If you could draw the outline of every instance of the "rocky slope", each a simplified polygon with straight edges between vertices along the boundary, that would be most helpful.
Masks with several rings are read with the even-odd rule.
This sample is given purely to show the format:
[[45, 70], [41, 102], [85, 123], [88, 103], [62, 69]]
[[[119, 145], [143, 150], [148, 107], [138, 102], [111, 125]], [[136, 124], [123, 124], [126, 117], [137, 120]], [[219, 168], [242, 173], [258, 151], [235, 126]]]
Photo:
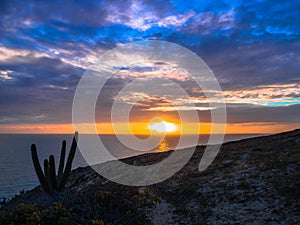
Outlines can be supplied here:
[[[39, 186], [34, 189], [16, 197], [10, 202], [3, 206], [1, 210], [4, 216], [15, 211], [18, 206], [22, 203], [26, 205], [35, 204], [45, 209], [55, 202], [61, 203], [75, 215], [76, 223], [87, 224], [99, 224], [103, 223], [118, 224], [131, 224], [136, 222], [148, 224], [300, 224], [300, 130], [295, 130], [290, 132], [227, 143], [223, 145], [217, 157], [209, 168], [202, 172], [198, 172], [198, 166], [205, 146], [198, 146], [192, 158], [186, 166], [170, 178], [160, 183], [145, 187], [132, 187], [115, 184], [105, 179], [93, 171], [90, 167], [80, 168], [73, 170], [65, 191], [51, 195], [44, 193]], [[124, 160], [127, 164], [142, 165], [148, 165], [160, 161], [172, 152], [147, 154], [129, 158]], [[129, 212], [130, 217], [125, 217], [122, 213], [124, 206]], [[110, 202], [114, 199], [111, 195], [120, 197], [115, 198], [116, 205]], [[132, 218], [140, 216], [139, 221]], [[106, 209], [106, 214], [102, 212]]]

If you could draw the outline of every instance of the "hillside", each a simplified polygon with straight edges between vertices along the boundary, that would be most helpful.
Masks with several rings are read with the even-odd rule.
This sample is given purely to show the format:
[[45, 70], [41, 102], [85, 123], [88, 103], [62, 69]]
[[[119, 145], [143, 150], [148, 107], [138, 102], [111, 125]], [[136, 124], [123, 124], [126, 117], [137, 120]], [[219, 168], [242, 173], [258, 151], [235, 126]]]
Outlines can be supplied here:
[[[209, 168], [203, 172], [198, 172], [198, 166], [205, 147], [198, 145], [193, 156], [187, 165], [172, 177], [160, 183], [145, 187], [132, 187], [115, 184], [105, 179], [93, 171], [90, 167], [80, 168], [73, 170], [65, 190], [51, 195], [44, 193], [39, 186], [16, 197], [2, 207], [0, 217], [2, 225], [11, 218], [26, 214], [32, 224], [37, 224], [43, 220], [42, 215], [47, 214], [48, 218], [43, 221], [51, 222], [49, 212], [53, 213], [53, 222], [57, 224], [105, 224], [131, 224], [136, 223], [143, 224], [300, 224], [300, 130], [293, 131], [267, 136], [226, 143], [222, 147], [217, 157]], [[147, 165], [160, 161], [171, 152], [142, 155], [125, 159], [126, 163], [137, 165]], [[56, 219], [57, 213], [61, 219]], [[110, 166], [108, 162], [105, 166]]]

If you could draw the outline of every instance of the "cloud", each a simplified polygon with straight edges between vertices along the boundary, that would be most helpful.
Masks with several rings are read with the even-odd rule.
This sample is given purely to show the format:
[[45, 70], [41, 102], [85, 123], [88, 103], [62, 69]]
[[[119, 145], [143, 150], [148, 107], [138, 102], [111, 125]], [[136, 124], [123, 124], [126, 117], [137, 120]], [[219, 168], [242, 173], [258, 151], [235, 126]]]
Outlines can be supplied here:
[[240, 107], [238, 108], [229, 106], [227, 109], [228, 121], [228, 123], [235, 123], [260, 122], [289, 123], [299, 123], [300, 121], [299, 116], [298, 116], [300, 112], [300, 104], [296, 104], [298, 105], [283, 106], [275, 107], [264, 107], [266, 106], [258, 107]]
[[9, 70], [6, 71], [0, 71], [0, 78], [4, 80], [8, 80], [12, 79], [12, 77], [8, 75], [13, 72]]
[[[173, 65], [161, 65], [157, 66], [152, 64], [148, 66], [137, 66], [127, 67], [125, 71], [125, 69], [119, 70], [116, 76], [124, 79], [126, 78], [130, 79], [149, 80], [156, 80], [154, 79], [160, 80], [169, 79], [169, 80], [182, 82], [187, 81], [191, 79], [188, 73], [183, 69], [177, 67], [179, 66]], [[144, 63], [147, 64], [147, 62]]]
[[17, 20], [11, 17], [15, 16], [18, 20], [22, 21], [22, 23], [18, 24], [19, 26], [25, 24], [46, 24], [50, 22], [59, 20], [63, 21], [77, 25], [83, 25], [87, 26], [96, 25], [100, 25], [106, 15], [105, 7], [104, 2], [97, 1], [81, 2], [69, 0], [63, 2], [59, 1], [38, 1], [30, 0], [26, 2], [13, 1], [7, 1], [5, 9], [2, 13], [2, 17], [4, 17], [9, 25], [18, 25], [14, 22]]
[[145, 110], [148, 111], [155, 111], [159, 112], [161, 111], [165, 112], [172, 111], [203, 111], [208, 111], [216, 109], [215, 107], [207, 107], [191, 106], [178, 106], [172, 107], [169, 106], [165, 107], [152, 107], [148, 109]]
[[[299, 110], [300, 36], [299, 1], [233, 1], [225, 0], [216, 2], [208, 1], [186, 1], [174, 0], [166, 1], [150, 0], [136, 1], [132, 0], [116, 1], [32, 1], [12, 1], [1, 1], [0, 14], [0, 123], [42, 123], [71, 122], [70, 112], [75, 88], [83, 72], [97, 61], [99, 56], [109, 49], [135, 41], [154, 39], [174, 42], [188, 48], [203, 59], [216, 75], [224, 92], [225, 100], [228, 105], [229, 122], [298, 121]], [[176, 95], [175, 91], [170, 91], [169, 96], [162, 92], [165, 86], [161, 86], [156, 97], [147, 96], [134, 107], [133, 114], [136, 120], [142, 120], [144, 116], [153, 116], [157, 110], [164, 110], [163, 114], [170, 113], [174, 116], [169, 104], [175, 102], [178, 110], [190, 110], [191, 104], [195, 104], [202, 117], [209, 121], [206, 109], [210, 109], [203, 95], [184, 72], [178, 73], [173, 65], [169, 65], [165, 62], [155, 62], [148, 64], [123, 67], [115, 77], [110, 80], [102, 91], [102, 97], [98, 103], [97, 120], [110, 121], [109, 111], [115, 96], [129, 82], [136, 79], [152, 80], [156, 78], [168, 78], [180, 85], [191, 97], [185, 98]], [[131, 97], [125, 95], [124, 104], [133, 104]]]
[[181, 32], [186, 33], [199, 34], [197, 35], [205, 36], [210, 35], [218, 30], [222, 31], [229, 30], [235, 28], [235, 22], [234, 15], [235, 13], [233, 9], [226, 11], [219, 14], [217, 14], [210, 12], [203, 12], [195, 15], [188, 24], [181, 29]]
[[11, 82], [17, 85], [24, 85], [29, 86], [25, 82], [31, 81], [30, 85], [39, 85], [44, 83], [62, 86], [69, 86], [73, 85], [73, 88], [76, 84], [83, 71], [80, 67], [75, 67], [69, 64], [65, 63], [61, 60], [57, 58], [41, 57], [35, 57], [31, 55], [25, 56], [16, 56], [9, 59], [10, 60], [0, 62], [0, 71], [12, 71], [8, 75], [12, 78]]
[[177, 27], [182, 26], [187, 20], [193, 16], [194, 12], [192, 11], [181, 14], [173, 15], [168, 15], [172, 9], [172, 5], [167, 2], [162, 3], [161, 1], [133, 1], [129, 2], [128, 1], [126, 6], [118, 4], [109, 4], [107, 11], [111, 12], [107, 15], [106, 20], [112, 23], [117, 24], [123, 24], [134, 29], [136, 29], [143, 32], [153, 27], [171, 27], [169, 26]]
[[259, 105], [276, 107], [281, 106], [287, 106], [291, 105], [300, 104], [300, 86], [297, 82], [292, 84], [281, 84], [258, 86], [256, 89], [248, 90], [224, 91], [223, 94], [226, 103], [237, 104], [246, 104]]
[[70, 117], [72, 101], [75, 88], [83, 71], [82, 69], [63, 62], [62, 60], [45, 57], [39, 57], [37, 58], [31, 55], [25, 56], [15, 56], [6, 61], [0, 61], [0, 104], [6, 107], [1, 107], [0, 112], [0, 119], [1, 123], [24, 123], [41, 122], [70, 121]]

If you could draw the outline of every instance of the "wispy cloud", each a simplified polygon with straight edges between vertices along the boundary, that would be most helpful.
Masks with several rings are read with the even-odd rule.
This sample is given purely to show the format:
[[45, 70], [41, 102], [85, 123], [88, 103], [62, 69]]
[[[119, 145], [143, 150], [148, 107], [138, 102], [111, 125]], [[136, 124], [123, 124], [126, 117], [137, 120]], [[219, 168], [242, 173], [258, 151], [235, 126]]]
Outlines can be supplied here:
[[193, 11], [188, 11], [183, 14], [179, 14], [166, 16], [159, 14], [159, 12], [148, 8], [147, 5], [143, 4], [143, 1], [130, 2], [132, 3], [126, 9], [117, 7], [116, 5], [110, 5], [109, 10], [111, 13], [107, 15], [106, 20], [112, 23], [119, 24], [124, 24], [130, 27], [141, 31], [145, 31], [153, 27], [180, 27], [196, 13]]
[[13, 78], [12, 77], [8, 75], [13, 71], [6, 70], [8, 71], [0, 71], [0, 77], [5, 80], [9, 80]]
[[286, 106], [291, 105], [300, 104], [300, 86], [297, 82], [292, 84], [280, 84], [268, 85], [258, 86], [257, 88], [250, 90], [225, 91], [223, 93], [226, 102], [234, 104], [246, 104], [259, 105], [276, 107], [277, 106]]
[[196, 111], [194, 110], [201, 111], [208, 111], [216, 109], [216, 107], [207, 107], [191, 106], [176, 106], [172, 107], [169, 106], [165, 107], [152, 107], [148, 109], [144, 109], [147, 111], [155, 111], [160, 112], [160, 111], [164, 112], [175, 111]]

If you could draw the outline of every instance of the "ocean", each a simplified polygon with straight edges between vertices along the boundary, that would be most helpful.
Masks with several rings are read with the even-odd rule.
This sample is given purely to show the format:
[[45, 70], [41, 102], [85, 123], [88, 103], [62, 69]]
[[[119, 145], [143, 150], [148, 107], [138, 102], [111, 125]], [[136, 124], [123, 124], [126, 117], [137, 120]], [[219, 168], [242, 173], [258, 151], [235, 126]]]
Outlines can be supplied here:
[[[34, 170], [31, 158], [30, 148], [31, 144], [36, 144], [41, 165], [43, 163], [43, 159], [48, 158], [51, 154], [55, 155], [56, 163], [58, 163], [60, 155], [61, 143], [64, 138], [67, 142], [67, 155], [69, 150], [72, 139], [72, 135], [62, 134], [0, 134], [0, 198], [10, 198], [24, 190], [29, 190], [38, 185], [39, 183]], [[121, 158], [146, 153], [144, 152], [134, 151], [121, 144], [113, 135], [99, 135], [102, 141], [111, 154], [117, 158]], [[166, 136], [159, 146], [148, 152], [159, 152], [174, 149], [178, 141], [178, 136]], [[262, 136], [258, 134], [234, 134], [225, 136], [224, 142], [239, 140], [251, 137]], [[78, 150], [77, 150], [73, 164], [73, 169], [88, 165]], [[208, 135], [200, 135], [199, 138], [198, 145], [205, 145], [208, 139]], [[187, 145], [186, 147], [191, 147]]]

